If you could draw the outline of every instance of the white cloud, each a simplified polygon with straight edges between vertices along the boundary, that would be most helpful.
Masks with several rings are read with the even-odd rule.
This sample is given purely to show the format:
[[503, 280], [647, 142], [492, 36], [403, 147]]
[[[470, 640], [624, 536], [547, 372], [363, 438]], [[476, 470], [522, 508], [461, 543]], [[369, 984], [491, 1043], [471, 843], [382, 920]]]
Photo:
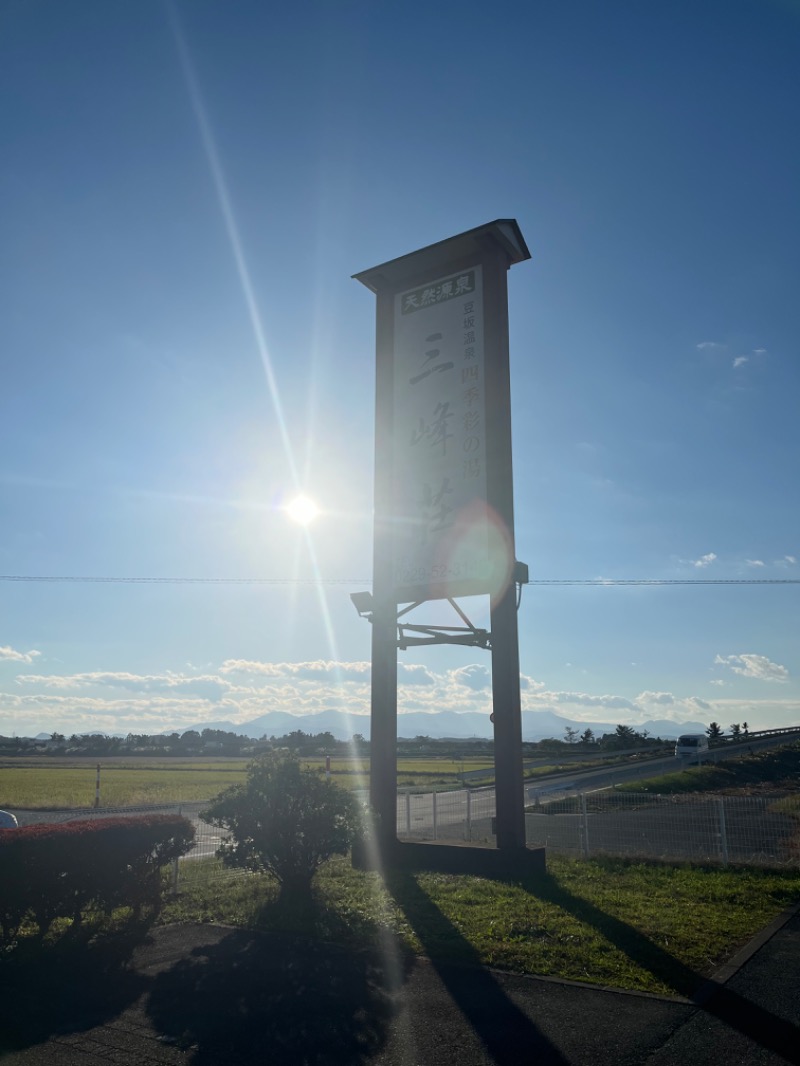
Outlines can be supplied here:
[[421, 664], [409, 664], [398, 662], [398, 680], [399, 684], [425, 685], [427, 686], [436, 684], [436, 677], [428, 668]]
[[739, 356], [734, 359], [732, 364], [734, 368], [738, 368], [744, 365], [749, 361], [747, 356]]
[[690, 696], [685, 699], [684, 703], [687, 708], [702, 711], [709, 712], [713, 711], [713, 704], [710, 702], [695, 696]]
[[756, 348], [758, 349], [753, 349], [753, 354], [761, 356], [767, 354], [767, 350], [764, 348]]
[[239, 674], [262, 675], [273, 678], [292, 678], [310, 680], [329, 678], [333, 680], [354, 680], [368, 683], [370, 679], [371, 666], [370, 662], [361, 662], [345, 663], [321, 660], [317, 661], [292, 663], [277, 663], [234, 659], [224, 661], [218, 671], [222, 674]]
[[31, 650], [27, 652], [18, 651], [9, 646], [0, 646], [0, 661], [7, 661], [28, 663], [29, 664], [33, 662], [35, 658], [40, 656], [41, 652], [37, 650]]
[[[204, 665], [202, 674], [169, 672], [148, 675], [122, 671], [91, 671], [69, 674], [28, 673], [11, 679], [11, 691], [0, 691], [0, 733], [75, 732], [167, 732], [215, 722], [245, 723], [270, 712], [313, 714], [332, 709], [353, 715], [353, 732], [362, 732], [370, 707], [370, 663], [322, 661], [278, 664], [231, 658], [219, 667]], [[720, 710], [717, 702], [660, 691], [643, 691], [634, 698], [612, 692], [600, 694], [582, 691], [548, 691], [541, 681], [521, 676], [521, 703], [524, 711], [544, 711], [585, 724], [619, 722], [636, 725], [654, 717], [676, 721], [747, 720], [752, 728], [766, 728], [775, 723], [758, 710], [764, 701], [751, 701], [743, 711]], [[491, 672], [486, 660], [438, 672], [417, 663], [400, 663], [398, 673], [398, 714], [416, 711], [433, 714], [442, 711], [488, 713], [491, 708]], [[722, 665], [749, 676], [785, 680], [788, 670], [762, 657], [750, 655], [721, 658]], [[780, 721], [789, 718], [788, 701], [770, 701], [769, 708], [780, 703]], [[800, 716], [800, 707], [795, 700], [796, 716]]]
[[8, 733], [13, 732], [32, 734], [57, 729], [66, 733], [148, 731], [156, 734], [174, 728], [183, 728], [202, 720], [212, 721], [210, 704], [203, 700], [182, 698], [170, 699], [154, 696], [143, 699], [106, 699], [37, 693], [29, 695], [0, 694], [0, 732]]
[[452, 671], [452, 677], [456, 684], [462, 686], [475, 690], [481, 690], [490, 688], [492, 683], [491, 672], [487, 667], [477, 664], [472, 664]]
[[774, 682], [786, 682], [790, 676], [787, 668], [770, 660], [765, 656], [750, 653], [724, 656], [717, 655], [714, 660], [715, 664], [727, 666], [735, 673], [742, 676], [759, 680]]
[[697, 568], [705, 568], [707, 567], [717, 560], [717, 554], [710, 552], [695, 560], [691, 560], [692, 565]]
[[533, 695], [531, 699], [552, 704], [570, 704], [574, 706], [601, 708], [608, 710], [621, 710], [634, 711], [638, 710], [635, 704], [628, 699], [620, 696], [608, 694], [598, 695], [576, 692], [565, 692], [541, 691]]
[[561, 717], [567, 717], [575, 721], [588, 723], [599, 722], [607, 723], [639, 724], [655, 717], [677, 722], [692, 720], [710, 721], [715, 718], [714, 704], [695, 696], [680, 697], [668, 692], [643, 691], [632, 700], [616, 695], [605, 695], [597, 696], [581, 692], [558, 692], [544, 691], [522, 695], [523, 710], [532, 711], [550, 710]]
[[636, 697], [636, 705], [652, 714], [654, 706], [660, 709], [668, 707], [673, 710], [668, 716], [672, 718], [679, 718], [700, 712], [708, 712], [711, 708], [711, 704], [699, 697], [694, 696], [682, 697], [677, 697], [668, 692], [658, 692], [644, 691]]
[[520, 683], [522, 691], [535, 691], [545, 689], [545, 682], [537, 681], [527, 675], [521, 674], [520, 677]]
[[671, 705], [675, 703], [676, 699], [672, 693], [664, 692], [659, 692], [643, 691], [637, 698], [637, 702], [657, 704], [660, 705]]
[[756, 700], [719, 698], [713, 701], [713, 720], [720, 722], [747, 722], [750, 729], [763, 729], [796, 726], [800, 717], [800, 700], [794, 699], [772, 700]]
[[776, 565], [784, 567], [789, 566], [793, 566], [797, 564], [797, 558], [792, 555], [786, 555], [781, 559], [776, 561]]
[[720, 351], [725, 350], [727, 346], [718, 342], [710, 341], [703, 341], [696, 345], [697, 350], [708, 352]]
[[746, 566], [754, 568], [764, 567], [766, 565], [763, 561], [756, 559], [752, 560], [750, 559], [746, 559]]
[[177, 693], [188, 696], [194, 696], [214, 702], [220, 700], [231, 687], [229, 682], [213, 675], [187, 677], [169, 672], [163, 675], [140, 675], [122, 672], [91, 672], [68, 675], [19, 675], [17, 681], [24, 684], [64, 690], [100, 688], [122, 689], [143, 695], [150, 693]]

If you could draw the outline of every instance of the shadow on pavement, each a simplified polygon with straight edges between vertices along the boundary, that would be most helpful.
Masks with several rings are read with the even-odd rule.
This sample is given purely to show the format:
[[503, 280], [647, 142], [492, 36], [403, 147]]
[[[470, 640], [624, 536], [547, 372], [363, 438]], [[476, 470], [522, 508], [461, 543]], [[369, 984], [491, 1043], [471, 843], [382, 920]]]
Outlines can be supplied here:
[[386, 871], [385, 880], [389, 890], [422, 944], [424, 950], [451, 997], [466, 1019], [492, 1059], [499, 1066], [519, 1066], [521, 1048], [525, 1049], [525, 1061], [536, 1062], [538, 1066], [567, 1066], [568, 1061], [527, 1016], [507, 995], [492, 973], [484, 967], [477, 952], [423, 890], [412, 873]]
[[188, 957], [154, 978], [147, 1004], [148, 1017], [158, 1032], [191, 1053], [193, 1066], [274, 1062], [286, 1066], [319, 1063], [359, 1064], [373, 1056], [384, 1046], [395, 1010], [395, 994], [404, 978], [404, 966], [379, 949], [349, 950], [317, 940], [301, 940], [294, 936], [234, 931], [217, 944], [195, 948]]
[[592, 926], [632, 960], [703, 1010], [767, 1049], [781, 1056], [789, 1063], [800, 1064], [800, 1043], [795, 1026], [723, 985], [703, 977], [628, 923], [603, 911], [587, 900], [571, 893], [550, 876], [546, 875], [522, 886], [534, 896], [551, 902], [574, 915], [581, 921]]
[[56, 1034], [83, 1032], [115, 1017], [139, 997], [149, 984], [148, 979], [128, 968], [134, 949], [147, 939], [148, 923], [129, 922], [124, 928], [101, 934], [88, 925], [73, 927], [54, 942], [26, 939], [0, 956], [0, 986], [3, 990], [0, 1006], [0, 1054], [41, 1043]]

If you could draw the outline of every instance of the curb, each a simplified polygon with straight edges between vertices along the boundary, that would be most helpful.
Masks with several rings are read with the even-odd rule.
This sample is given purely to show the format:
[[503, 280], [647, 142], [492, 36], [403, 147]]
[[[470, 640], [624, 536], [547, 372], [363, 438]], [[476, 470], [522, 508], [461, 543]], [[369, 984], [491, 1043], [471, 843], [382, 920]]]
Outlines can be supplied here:
[[770, 940], [796, 915], [800, 912], [800, 903], [788, 907], [771, 922], [763, 928], [726, 963], [701, 985], [689, 1002], [701, 1007], [716, 993]]

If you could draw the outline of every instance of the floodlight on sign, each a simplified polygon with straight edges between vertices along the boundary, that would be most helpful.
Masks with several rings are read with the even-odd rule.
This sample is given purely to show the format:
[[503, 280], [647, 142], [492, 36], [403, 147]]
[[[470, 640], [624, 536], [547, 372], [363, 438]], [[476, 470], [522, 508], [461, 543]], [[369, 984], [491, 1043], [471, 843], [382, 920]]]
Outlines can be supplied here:
[[374, 606], [372, 593], [368, 591], [351, 593], [350, 597], [352, 602], [360, 617], [366, 617], [370, 618], [374, 610]]

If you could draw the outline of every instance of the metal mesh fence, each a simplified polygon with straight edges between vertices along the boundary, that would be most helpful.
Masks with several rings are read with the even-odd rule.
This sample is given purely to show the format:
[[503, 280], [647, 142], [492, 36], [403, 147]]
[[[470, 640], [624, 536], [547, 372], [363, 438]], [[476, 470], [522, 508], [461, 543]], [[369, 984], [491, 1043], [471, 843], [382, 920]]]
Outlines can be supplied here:
[[585, 857], [602, 854], [709, 863], [739, 863], [773, 865], [800, 865], [800, 797], [784, 796], [662, 796], [609, 791], [600, 793], [566, 796], [537, 805], [526, 814], [526, 842], [531, 846], [543, 846], [556, 852]]
[[398, 837], [402, 839], [435, 840], [486, 841], [492, 838], [491, 822], [495, 812], [494, 790], [464, 790], [422, 794], [408, 793], [398, 795], [397, 825]]
[[[546, 848], [551, 852], [581, 858], [603, 855], [704, 863], [800, 866], [800, 795], [718, 796], [685, 795], [663, 796], [612, 791], [536, 796], [525, 811], [527, 845]], [[468, 790], [434, 793], [399, 793], [396, 828], [399, 839], [486, 842], [493, 841], [494, 789]], [[62, 822], [75, 819], [133, 815], [143, 813], [182, 813], [192, 821], [196, 834], [194, 847], [174, 871], [175, 886], [209, 878], [242, 876], [213, 859], [226, 834], [202, 821], [199, 815], [205, 803], [175, 805], [54, 811], [15, 811], [20, 825]]]
[[[800, 865], [800, 796], [771, 794], [764, 796], [658, 796], [609, 790], [590, 794], [572, 793], [535, 799], [526, 812], [526, 844], [555, 852], [579, 858], [602, 854], [663, 860], [729, 864]], [[493, 840], [492, 823], [495, 812], [494, 790], [464, 791], [433, 794], [406, 794], [398, 797], [398, 836], [405, 839], [483, 841]]]

